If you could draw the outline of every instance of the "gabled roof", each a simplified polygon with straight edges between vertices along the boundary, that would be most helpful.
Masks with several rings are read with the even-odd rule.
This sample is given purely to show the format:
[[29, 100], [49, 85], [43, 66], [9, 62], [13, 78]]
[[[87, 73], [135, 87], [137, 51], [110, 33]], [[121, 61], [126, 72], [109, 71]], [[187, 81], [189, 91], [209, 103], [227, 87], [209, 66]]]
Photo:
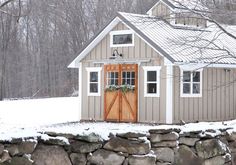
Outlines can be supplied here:
[[[167, 22], [156, 17], [152, 17], [144, 15], [131, 14], [127, 13], [120, 13], [126, 21], [136, 28], [135, 31], [139, 31], [162, 49], [166, 54], [172, 58], [171, 62], [198, 63], [206, 63], [229, 64], [236, 64], [236, 41], [224, 33], [217, 27], [213, 24], [209, 25], [209, 27], [201, 30], [202, 29], [194, 28], [190, 29], [183, 26], [176, 26], [171, 25]], [[236, 34], [236, 27], [232, 26], [225, 27], [230, 30], [232, 33]]]
[[[78, 67], [78, 63], [106, 36], [121, 20], [125, 24], [131, 29], [150, 46], [155, 50], [161, 55], [164, 56], [173, 63], [203, 63], [226, 64], [236, 64], [236, 43], [234, 39], [230, 37], [223, 33], [220, 29], [213, 25], [212, 25], [207, 28], [202, 30], [197, 28], [187, 29], [186, 27], [174, 26], [163, 20], [159, 18], [155, 17], [151, 17], [147, 15], [142, 15], [126, 13], [118, 13], [118, 16], [114, 19], [96, 36], [94, 38], [79, 54], [79, 55], [68, 67]], [[236, 34], [236, 28], [232, 26], [227, 27], [231, 32]]]
[[162, 2], [168, 6], [173, 10], [178, 9], [187, 9], [185, 8], [198, 11], [206, 11], [208, 10], [207, 7], [202, 4], [201, 1], [197, 0], [158, 0], [158, 1], [152, 8], [148, 10], [147, 14], [151, 14], [150, 13], [153, 9], [154, 8], [161, 2]]

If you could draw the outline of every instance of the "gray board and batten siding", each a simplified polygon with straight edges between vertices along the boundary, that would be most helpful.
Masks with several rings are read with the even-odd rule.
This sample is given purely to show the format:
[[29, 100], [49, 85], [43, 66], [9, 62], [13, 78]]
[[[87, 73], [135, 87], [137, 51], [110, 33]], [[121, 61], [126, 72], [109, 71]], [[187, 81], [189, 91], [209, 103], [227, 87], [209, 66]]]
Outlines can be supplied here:
[[204, 68], [202, 74], [203, 74], [202, 79], [203, 77], [202, 88], [202, 97], [185, 97], [187, 98], [180, 97], [180, 83], [181, 79], [180, 74], [180, 69], [176, 66], [174, 69], [173, 105], [173, 122], [178, 123], [181, 119], [187, 122], [200, 121], [221, 121], [226, 120], [235, 119], [236, 115], [235, 113], [236, 107], [236, 69], [212, 68]]
[[[83, 99], [82, 106], [82, 120], [94, 119], [99, 120], [104, 120], [104, 70], [102, 68], [101, 79], [101, 97], [95, 97], [87, 95], [87, 88], [88, 88], [86, 67], [101, 67], [103, 68], [103, 64], [97, 64], [96, 61], [107, 60], [112, 54], [115, 49], [122, 53], [124, 59], [137, 60], [137, 59], [144, 60], [150, 60], [150, 62], [141, 63], [139, 67], [139, 80], [138, 85], [139, 89], [138, 112], [138, 122], [156, 122], [165, 123], [166, 115], [165, 117], [166, 102], [165, 104], [166, 92], [165, 90], [166, 86], [166, 79], [164, 78], [161, 79], [160, 90], [160, 97], [144, 97], [144, 72], [142, 66], [162, 66], [161, 73], [161, 77], [166, 77], [166, 69], [164, 65], [164, 58], [157, 53], [140, 38], [136, 35], [134, 35], [134, 46], [126, 47], [110, 48], [110, 34], [107, 34], [97, 46], [81, 61], [83, 65], [82, 71], [83, 82], [82, 95]], [[123, 23], [119, 23], [112, 31], [123, 30], [129, 30]]]

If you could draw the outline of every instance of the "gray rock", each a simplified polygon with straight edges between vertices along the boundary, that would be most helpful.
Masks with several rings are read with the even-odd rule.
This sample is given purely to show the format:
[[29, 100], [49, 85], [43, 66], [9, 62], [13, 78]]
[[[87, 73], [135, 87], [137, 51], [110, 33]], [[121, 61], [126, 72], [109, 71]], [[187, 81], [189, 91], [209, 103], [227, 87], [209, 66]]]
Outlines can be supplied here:
[[33, 153], [34, 149], [35, 150], [37, 143], [37, 141], [31, 140], [29, 141], [22, 141], [20, 144], [16, 145], [18, 144], [13, 144], [7, 147], [6, 150], [8, 150], [10, 155], [12, 156], [19, 155], [29, 154]]
[[175, 165], [202, 165], [203, 161], [201, 158], [200, 158], [193, 152], [192, 151], [188, 146], [182, 145], [178, 148], [177, 153], [175, 156]]
[[232, 165], [236, 165], [236, 153], [232, 153], [231, 156], [232, 156], [231, 160], [232, 158]]
[[181, 129], [177, 128], [170, 128], [168, 129], [153, 129], [149, 130], [149, 133], [152, 134], [165, 134], [173, 132], [180, 133], [181, 131]]
[[70, 145], [67, 143], [69, 143], [68, 139], [67, 139], [64, 137], [50, 137], [50, 135], [48, 139], [42, 139], [41, 141], [45, 144], [54, 145], [65, 146]]
[[222, 156], [218, 156], [216, 157], [215, 157], [208, 159], [204, 161], [204, 165], [224, 165], [225, 163], [225, 158]]
[[129, 139], [132, 138], [146, 137], [146, 134], [133, 132], [129, 132], [125, 133], [118, 133], [116, 136]]
[[72, 134], [67, 133], [69, 134], [65, 133], [61, 133], [51, 132], [41, 132], [39, 133], [45, 134], [49, 136], [56, 137], [64, 137], [68, 139], [72, 139], [76, 136]]
[[129, 165], [128, 158], [126, 158], [122, 165]]
[[129, 165], [155, 165], [156, 159], [157, 158], [153, 155], [147, 154], [149, 155], [132, 155], [128, 157], [128, 159]]
[[196, 143], [196, 149], [199, 157], [204, 158], [202, 159], [207, 159], [217, 156], [226, 154], [227, 150], [227, 146], [219, 140], [217, 139], [210, 139], [208, 140], [200, 141]]
[[157, 161], [164, 162], [168, 162], [173, 163], [174, 161], [174, 151], [172, 149], [168, 148], [152, 148], [152, 151], [154, 151], [154, 153], [156, 156]]
[[150, 137], [150, 141], [153, 143], [164, 141], [174, 141], [178, 139], [179, 138], [179, 134], [178, 134], [175, 132], [170, 132], [172, 133], [162, 134], [151, 134]]
[[37, 145], [37, 141], [32, 140], [30, 141], [26, 141], [22, 142], [19, 146], [19, 152], [25, 154], [29, 154], [33, 153], [33, 152], [35, 149]]
[[29, 158], [25, 156], [21, 157], [14, 157], [9, 161], [4, 163], [3, 165], [32, 165], [33, 163], [33, 161]]
[[236, 132], [228, 133], [227, 131], [226, 138], [228, 141], [236, 141]]
[[76, 139], [88, 142], [93, 143], [103, 142], [104, 141], [100, 135], [93, 133], [91, 133], [87, 135], [78, 135], [74, 137]]
[[20, 153], [19, 148], [19, 146], [15, 144], [13, 144], [7, 147], [6, 148], [6, 149], [12, 157], [13, 156], [14, 156]]
[[229, 148], [232, 153], [236, 153], [236, 141], [232, 142], [229, 143]]
[[149, 153], [151, 148], [150, 143], [150, 141], [146, 140], [145, 142], [133, 141], [125, 139], [119, 137], [116, 137], [112, 138], [106, 143], [104, 147], [105, 149], [119, 152], [123, 152], [131, 154], [141, 155]]
[[71, 161], [73, 165], [86, 165], [87, 161], [86, 156], [85, 154], [74, 153], [73, 152], [70, 156]]
[[11, 158], [8, 152], [9, 151], [4, 150], [1, 155], [0, 158], [0, 163], [3, 163], [7, 161], [11, 160]]
[[100, 143], [93, 143], [78, 141], [72, 141], [71, 144], [71, 151], [77, 153], [89, 153], [101, 148], [102, 146], [102, 144]]
[[71, 165], [70, 159], [69, 159], [68, 155], [62, 147], [58, 146], [54, 146], [38, 145], [32, 155], [32, 160], [34, 160], [34, 165]]
[[0, 144], [0, 155], [3, 153], [4, 149], [4, 145]]
[[154, 148], [159, 147], [167, 147], [174, 148], [178, 146], [178, 141], [161, 141], [163, 142], [153, 143], [152, 144], [153, 149]]
[[91, 164], [106, 165], [120, 165], [124, 162], [125, 158], [126, 157], [121, 156], [118, 154], [114, 152], [105, 150], [104, 149], [100, 149], [96, 151], [88, 158], [88, 160]]
[[183, 144], [189, 146], [194, 146], [196, 142], [200, 140], [199, 138], [189, 138], [181, 137], [179, 140], [179, 144]]
[[204, 132], [201, 130], [194, 130], [196, 131], [182, 132], [181, 132], [180, 136], [183, 137], [196, 138], [200, 138], [202, 133]]
[[171, 163], [167, 162], [157, 162], [156, 165], [171, 165]]

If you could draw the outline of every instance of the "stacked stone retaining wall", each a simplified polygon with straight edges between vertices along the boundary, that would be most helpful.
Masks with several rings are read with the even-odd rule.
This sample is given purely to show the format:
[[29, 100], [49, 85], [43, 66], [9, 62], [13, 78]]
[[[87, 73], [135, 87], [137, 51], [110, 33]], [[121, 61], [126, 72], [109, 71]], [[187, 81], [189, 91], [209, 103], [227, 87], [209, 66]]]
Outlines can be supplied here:
[[35, 137], [30, 137], [22, 139], [13, 139], [10, 141], [0, 141], [0, 165], [173, 165], [236, 165], [236, 133], [225, 130], [217, 130], [197, 131], [182, 133], [177, 129], [157, 129], [155, 130], [150, 130], [148, 134], [130, 132], [116, 135], [110, 134], [110, 140], [104, 140], [99, 136], [93, 133], [82, 136], [78, 135], [76, 136], [68, 134], [44, 133], [43, 136]]

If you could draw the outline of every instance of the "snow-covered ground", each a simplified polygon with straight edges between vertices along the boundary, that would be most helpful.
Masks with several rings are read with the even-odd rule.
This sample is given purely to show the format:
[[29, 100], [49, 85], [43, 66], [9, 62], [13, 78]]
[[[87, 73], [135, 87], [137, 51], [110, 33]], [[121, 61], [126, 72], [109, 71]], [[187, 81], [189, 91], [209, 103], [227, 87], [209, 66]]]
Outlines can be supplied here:
[[30, 127], [36, 127], [44, 125], [48, 125], [52, 124], [70, 122], [78, 121], [80, 119], [79, 112], [79, 99], [76, 97], [67, 97], [63, 98], [56, 98], [38, 99], [26, 100], [0, 101], [0, 130], [13, 128]]
[[212, 130], [216, 130], [216, 132], [208, 131], [213, 134], [217, 135], [219, 129], [226, 129], [230, 128], [229, 132], [230, 131], [236, 131], [236, 120], [221, 122], [210, 122], [192, 123], [181, 126], [177, 125], [163, 125], [141, 124], [120, 123], [92, 122], [73, 122], [79, 120], [79, 105], [78, 98], [70, 98], [60, 98], [44, 99], [30, 100], [8, 101], [0, 102], [0, 140], [10, 140], [13, 138], [34, 137], [39, 136], [46, 136], [41, 134], [45, 132], [52, 132], [66, 134], [81, 135], [86, 134], [95, 133], [99, 135], [104, 139], [108, 139], [110, 133], [117, 134], [115, 133], [133, 132], [148, 133], [148, 130], [153, 129], [159, 129], [178, 128], [182, 130], [182, 132], [205, 130], [211, 129]]

